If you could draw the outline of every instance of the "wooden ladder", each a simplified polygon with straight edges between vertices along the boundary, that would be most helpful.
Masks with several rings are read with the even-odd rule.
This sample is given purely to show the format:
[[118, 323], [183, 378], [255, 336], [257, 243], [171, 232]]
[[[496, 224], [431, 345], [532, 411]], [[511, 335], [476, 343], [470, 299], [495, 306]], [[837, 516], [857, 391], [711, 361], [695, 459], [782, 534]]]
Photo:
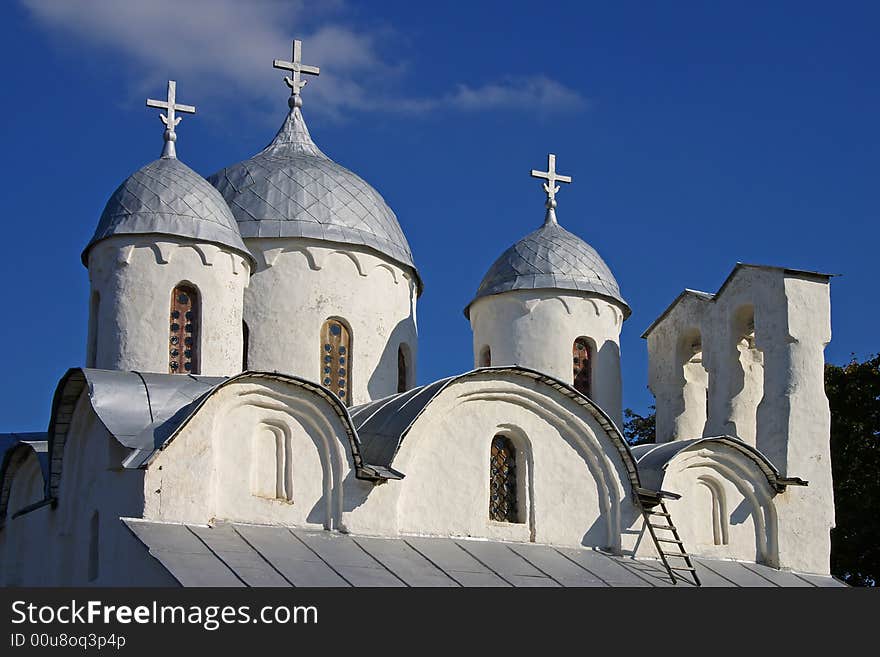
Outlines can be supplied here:
[[[696, 586], [702, 586], [691, 557], [687, 552], [665, 504], [664, 499], [679, 499], [680, 495], [663, 491], [649, 491], [642, 488], [637, 494], [645, 524], [654, 543], [661, 560], [673, 584], [677, 583], [678, 579], [686, 580], [683, 576], [675, 573], [688, 573]], [[664, 545], [676, 547], [678, 551], [665, 551]], [[658, 531], [667, 533], [663, 533], [658, 537]], [[670, 563], [669, 559], [677, 560]]]

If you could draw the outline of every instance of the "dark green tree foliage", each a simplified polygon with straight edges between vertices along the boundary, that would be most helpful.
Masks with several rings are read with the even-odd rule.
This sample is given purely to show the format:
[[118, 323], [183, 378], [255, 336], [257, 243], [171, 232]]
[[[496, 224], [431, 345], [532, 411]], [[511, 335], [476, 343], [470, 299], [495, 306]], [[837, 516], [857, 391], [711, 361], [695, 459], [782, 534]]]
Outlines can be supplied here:
[[832, 573], [851, 585], [876, 586], [880, 577], [880, 354], [860, 363], [855, 360], [844, 366], [825, 365], [825, 386], [831, 409], [831, 450], [836, 516], [836, 526], [832, 533]]
[[651, 413], [646, 416], [642, 416], [629, 409], [624, 409], [624, 422], [623, 431], [624, 437], [631, 446], [655, 442], [656, 438], [656, 420], [655, 405], [650, 406]]

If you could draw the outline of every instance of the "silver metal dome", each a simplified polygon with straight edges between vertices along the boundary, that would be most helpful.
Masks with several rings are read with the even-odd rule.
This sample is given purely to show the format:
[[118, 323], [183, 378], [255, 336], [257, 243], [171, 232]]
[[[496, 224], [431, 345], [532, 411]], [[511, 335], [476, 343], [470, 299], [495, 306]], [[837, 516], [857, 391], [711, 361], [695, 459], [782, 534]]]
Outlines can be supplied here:
[[114, 235], [133, 234], [161, 234], [217, 244], [238, 251], [253, 263], [252, 256], [243, 242], [234, 218], [222, 196], [204, 178], [174, 157], [163, 157], [148, 164], [127, 178], [116, 190], [107, 202], [94, 235], [82, 253], [82, 261], [88, 267], [88, 253], [95, 244]]
[[626, 318], [632, 312], [621, 295], [618, 284], [607, 265], [593, 247], [575, 235], [561, 227], [556, 220], [555, 211], [551, 208], [542, 227], [518, 241], [503, 253], [492, 265], [483, 279], [474, 298], [463, 311], [468, 319], [470, 306], [479, 298], [514, 290], [535, 289], [560, 289], [591, 293], [611, 300], [622, 306]]
[[249, 159], [221, 170], [208, 178], [224, 197], [237, 221], [243, 238], [302, 237], [367, 246], [414, 270], [414, 264], [410, 248], [395, 215], [378, 192], [353, 172], [329, 159], [313, 142], [298, 106], [294, 106], [273, 141], [261, 152]]

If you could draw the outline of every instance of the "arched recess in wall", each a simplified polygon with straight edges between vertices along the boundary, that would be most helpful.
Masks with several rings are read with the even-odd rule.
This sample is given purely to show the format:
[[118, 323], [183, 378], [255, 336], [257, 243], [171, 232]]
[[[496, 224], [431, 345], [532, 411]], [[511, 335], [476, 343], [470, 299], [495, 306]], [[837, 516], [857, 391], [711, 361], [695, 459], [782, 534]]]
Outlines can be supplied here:
[[490, 367], [492, 364], [492, 359], [491, 348], [489, 345], [485, 345], [479, 350], [478, 361], [478, 367]]
[[703, 351], [701, 331], [695, 328], [683, 333], [677, 348], [677, 362], [683, 387], [681, 412], [676, 419], [675, 436], [684, 439], [697, 438], [703, 435], [708, 416], [708, 397], [709, 375], [703, 363]]
[[711, 520], [713, 540], [715, 545], [727, 545], [729, 542], [729, 518], [725, 494], [722, 485], [715, 478], [705, 475], [698, 476], [698, 484], [708, 489], [711, 496], [711, 518], [701, 519], [705, 522]]
[[593, 345], [593, 341], [586, 337], [580, 336], [574, 342], [572, 348], [573, 376], [573, 387], [579, 392], [587, 397], [592, 397], [593, 379], [593, 364], [595, 353], [595, 349]]
[[346, 322], [340, 318], [330, 318], [324, 322], [321, 331], [321, 343], [320, 356], [321, 360], [322, 384], [333, 392], [346, 406], [351, 404], [352, 350], [352, 333]]
[[763, 396], [764, 378], [763, 354], [757, 346], [755, 332], [755, 309], [753, 305], [745, 305], [739, 307], [731, 316], [731, 334], [733, 343], [731, 353], [734, 360], [731, 370], [729, 433], [738, 437], [750, 445], [756, 445], [757, 415], [757, 408]]
[[401, 343], [398, 348], [397, 361], [397, 393], [405, 392], [411, 387], [410, 382], [411, 376], [410, 372], [411, 368], [411, 353], [409, 347], [406, 343]]
[[199, 292], [193, 284], [186, 282], [181, 282], [172, 290], [169, 324], [168, 352], [169, 358], [169, 373], [176, 374], [200, 374], [201, 308], [201, 301]]

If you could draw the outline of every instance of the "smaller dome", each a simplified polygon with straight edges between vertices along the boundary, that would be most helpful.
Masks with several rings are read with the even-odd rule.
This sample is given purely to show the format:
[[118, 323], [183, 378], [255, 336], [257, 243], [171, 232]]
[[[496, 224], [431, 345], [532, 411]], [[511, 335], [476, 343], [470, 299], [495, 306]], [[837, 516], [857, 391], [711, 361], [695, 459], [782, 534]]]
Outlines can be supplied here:
[[618, 284], [607, 265], [593, 247], [558, 224], [554, 210], [549, 210], [544, 226], [521, 239], [505, 251], [492, 265], [483, 279], [474, 298], [463, 311], [468, 319], [470, 306], [479, 298], [509, 291], [529, 289], [550, 289], [569, 290], [594, 294], [608, 299], [622, 306], [626, 318], [632, 312], [621, 295]]
[[201, 242], [213, 243], [239, 252], [251, 263], [253, 258], [244, 244], [234, 217], [220, 193], [200, 175], [174, 157], [163, 157], [148, 164], [127, 178], [116, 190], [106, 204], [93, 237], [82, 253], [82, 261], [88, 267], [88, 253], [95, 244], [114, 235], [145, 234], [157, 234], [188, 238]]

